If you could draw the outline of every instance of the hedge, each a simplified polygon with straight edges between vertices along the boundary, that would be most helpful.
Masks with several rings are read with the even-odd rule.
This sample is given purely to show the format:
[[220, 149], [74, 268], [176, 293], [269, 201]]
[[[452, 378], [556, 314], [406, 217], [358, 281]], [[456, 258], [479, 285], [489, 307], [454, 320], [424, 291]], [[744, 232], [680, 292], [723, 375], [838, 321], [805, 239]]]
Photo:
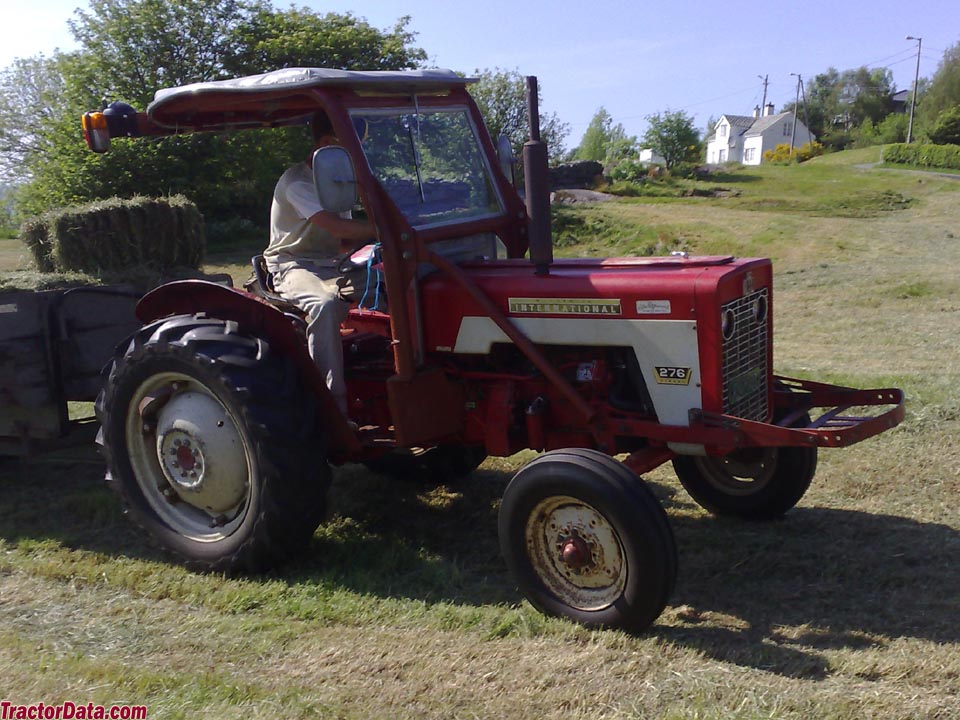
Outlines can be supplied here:
[[176, 268], [199, 269], [205, 254], [205, 240], [203, 218], [196, 206], [183, 195], [162, 198], [139, 197], [127, 200], [116, 198], [50, 212], [27, 221], [21, 227], [20, 236], [30, 250], [40, 272], [121, 273], [142, 270], [166, 272]]
[[883, 158], [885, 162], [933, 168], [952, 169], [960, 170], [960, 145], [911, 144], [899, 143], [886, 146], [883, 151]]

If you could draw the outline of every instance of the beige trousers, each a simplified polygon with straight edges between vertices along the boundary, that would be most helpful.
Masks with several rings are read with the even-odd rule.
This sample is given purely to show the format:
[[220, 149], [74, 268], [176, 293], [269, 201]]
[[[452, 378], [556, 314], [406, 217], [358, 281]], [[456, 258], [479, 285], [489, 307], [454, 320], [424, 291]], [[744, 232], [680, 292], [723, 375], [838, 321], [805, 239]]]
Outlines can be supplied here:
[[338, 283], [340, 276], [335, 267], [303, 260], [287, 254], [266, 258], [267, 267], [273, 277], [276, 293], [299, 306], [308, 316], [307, 338], [309, 352], [343, 414], [348, 417], [343, 355], [340, 328], [348, 313], [349, 303], [341, 299]]

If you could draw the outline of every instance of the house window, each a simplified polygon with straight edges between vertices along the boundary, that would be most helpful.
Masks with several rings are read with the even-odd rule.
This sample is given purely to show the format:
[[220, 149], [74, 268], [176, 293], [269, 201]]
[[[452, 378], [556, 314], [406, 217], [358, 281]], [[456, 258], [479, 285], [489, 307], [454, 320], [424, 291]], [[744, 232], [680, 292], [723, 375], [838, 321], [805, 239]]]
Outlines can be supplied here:
[[722, 149], [719, 152], [719, 162], [723, 164], [726, 160], [726, 150]]
[[788, 122], [784, 124], [783, 134], [786, 138], [786, 136], [790, 136], [792, 132], [792, 123]]
[[744, 149], [744, 162], [753, 162], [755, 155], [755, 148], [751, 148]]
[[721, 124], [719, 127], [719, 136], [722, 137], [727, 137], [728, 126], [725, 124]]

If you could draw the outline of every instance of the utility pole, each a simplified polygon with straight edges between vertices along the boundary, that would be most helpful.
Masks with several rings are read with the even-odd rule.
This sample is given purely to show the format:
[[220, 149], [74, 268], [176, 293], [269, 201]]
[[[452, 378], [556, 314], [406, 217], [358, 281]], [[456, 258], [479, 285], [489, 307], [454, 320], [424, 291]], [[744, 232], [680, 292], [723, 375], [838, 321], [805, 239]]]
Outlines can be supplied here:
[[792, 124], [791, 145], [790, 143], [791, 151], [791, 158], [794, 153], [796, 131], [797, 109], [799, 106], [800, 91], [802, 79], [800, 74], [791, 73], [791, 76], [795, 76], [798, 78], [794, 111], [794, 121]]
[[760, 107], [761, 109], [760, 114], [761, 118], [765, 112], [768, 84], [768, 75], [762, 76], [756, 76], [763, 81], [763, 99]]
[[919, 37], [907, 36], [905, 40], [915, 40], [918, 42], [917, 51], [917, 57], [915, 79], [913, 89], [910, 114], [908, 127], [907, 144], [911, 143], [912, 137], [912, 131], [918, 86], [920, 58], [922, 42], [922, 38]]
[[813, 146], [813, 140], [808, 116], [807, 103], [805, 96], [805, 89], [801, 78], [800, 83], [800, 87], [803, 104], [805, 123], [808, 134], [808, 143], [812, 152]]

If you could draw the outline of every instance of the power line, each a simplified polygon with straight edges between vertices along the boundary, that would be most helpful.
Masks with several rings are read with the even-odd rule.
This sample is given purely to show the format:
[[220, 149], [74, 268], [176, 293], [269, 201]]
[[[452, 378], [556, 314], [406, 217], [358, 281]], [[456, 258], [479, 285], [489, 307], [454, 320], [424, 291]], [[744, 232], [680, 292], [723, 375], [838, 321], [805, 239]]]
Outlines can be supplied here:
[[688, 104], [687, 107], [694, 107], [736, 96], [748, 91], [755, 90], [756, 85], [732, 92], [726, 95], [710, 99], [695, 103]]
[[915, 60], [916, 56], [916, 52], [914, 52], [912, 56], [897, 61], [884, 66], [879, 66], [886, 69], [891, 68], [896, 65], [906, 62]]
[[914, 57], [916, 53], [914, 49], [910, 48], [879, 59], [862, 64], [869, 67], [894, 58], [900, 55], [908, 55], [908, 59]]

